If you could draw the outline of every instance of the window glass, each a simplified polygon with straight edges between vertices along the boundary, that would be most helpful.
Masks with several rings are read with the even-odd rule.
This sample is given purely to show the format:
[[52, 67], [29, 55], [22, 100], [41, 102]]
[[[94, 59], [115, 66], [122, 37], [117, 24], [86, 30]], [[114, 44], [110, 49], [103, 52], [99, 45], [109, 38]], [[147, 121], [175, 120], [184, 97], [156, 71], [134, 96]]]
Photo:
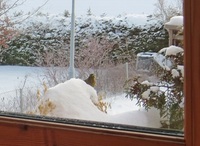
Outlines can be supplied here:
[[[69, 122], [77, 124], [117, 128], [127, 130], [133, 129], [137, 131], [147, 132], [162, 133], [173, 135], [182, 135], [184, 130], [184, 96], [183, 91], [184, 71], [183, 54], [184, 56], [183, 39], [183, 31], [182, 0], [171, 1], [169, 0], [142, 0], [138, 1], [134, 0], [112, 0], [108, 1], [104, 0], [99, 1], [89, 0], [55, 1], [51, 0], [47, 1], [9, 1], [2, 0], [0, 3], [1, 31], [0, 42], [1, 46], [0, 51], [0, 78], [2, 85], [0, 88], [0, 108], [2, 116], [8, 113], [12, 116], [25, 116], [31, 118], [41, 119], [41, 115], [46, 120], [61, 122]], [[75, 13], [73, 16], [73, 9]]]

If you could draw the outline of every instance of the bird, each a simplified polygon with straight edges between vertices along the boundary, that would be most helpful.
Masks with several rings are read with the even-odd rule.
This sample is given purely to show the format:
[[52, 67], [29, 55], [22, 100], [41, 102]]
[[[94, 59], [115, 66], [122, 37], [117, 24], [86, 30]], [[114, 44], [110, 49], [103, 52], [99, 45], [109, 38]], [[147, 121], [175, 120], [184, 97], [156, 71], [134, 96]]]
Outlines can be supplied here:
[[88, 78], [84, 80], [87, 84], [93, 87], [96, 85], [96, 78], [94, 74], [90, 74]]

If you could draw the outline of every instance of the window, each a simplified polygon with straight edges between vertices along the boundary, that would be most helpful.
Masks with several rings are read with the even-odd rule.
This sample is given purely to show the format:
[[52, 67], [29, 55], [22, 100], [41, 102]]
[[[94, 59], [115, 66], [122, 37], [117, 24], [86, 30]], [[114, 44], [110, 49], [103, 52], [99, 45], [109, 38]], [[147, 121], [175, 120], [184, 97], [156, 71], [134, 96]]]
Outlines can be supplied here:
[[186, 97], [185, 118], [186, 116], [185, 125], [185, 138], [163, 135], [158, 135], [150, 134], [139, 132], [130, 132], [126, 131], [103, 128], [98, 128], [78, 125], [57, 123], [27, 119], [26, 117], [19, 118], [15, 118], [12, 116], [1, 116], [0, 121], [0, 138], [0, 145], [52, 145], [56, 146], [65, 145], [75, 146], [86, 145], [107, 145], [122, 146], [120, 145], [153, 146], [200, 146], [200, 140], [198, 139], [200, 136], [200, 115], [199, 117], [200, 109], [199, 105], [200, 101], [199, 95], [200, 81], [200, 56], [200, 45], [199, 41], [200, 39], [199, 30], [200, 22], [199, 18], [200, 10], [199, 8], [200, 4], [200, 0], [193, 0], [187, 1], [185, 0], [184, 13], [184, 21], [185, 59], [185, 89]]

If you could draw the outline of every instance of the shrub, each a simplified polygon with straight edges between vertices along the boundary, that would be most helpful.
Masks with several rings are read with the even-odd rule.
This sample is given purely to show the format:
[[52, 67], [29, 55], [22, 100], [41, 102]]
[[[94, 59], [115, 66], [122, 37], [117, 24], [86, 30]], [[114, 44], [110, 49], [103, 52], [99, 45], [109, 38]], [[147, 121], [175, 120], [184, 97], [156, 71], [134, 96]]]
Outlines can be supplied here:
[[163, 73], [159, 75], [160, 81], [155, 83], [149, 82], [150, 81], [145, 81], [141, 82], [137, 77], [129, 81], [129, 84], [131, 81], [131, 86], [126, 87], [127, 97], [128, 97], [132, 99], [134, 98], [138, 100], [137, 105], [144, 107], [146, 110], [151, 109], [149, 108], [154, 107], [160, 110], [160, 113], [162, 128], [176, 129], [183, 130], [184, 112], [183, 106], [184, 98], [183, 86], [184, 82], [184, 72], [183, 59], [184, 53], [182, 48], [174, 46], [171, 46], [160, 50], [160, 53], [164, 53], [166, 57], [171, 59], [173, 61], [173, 65], [172, 67], [164, 66], [162, 72]]

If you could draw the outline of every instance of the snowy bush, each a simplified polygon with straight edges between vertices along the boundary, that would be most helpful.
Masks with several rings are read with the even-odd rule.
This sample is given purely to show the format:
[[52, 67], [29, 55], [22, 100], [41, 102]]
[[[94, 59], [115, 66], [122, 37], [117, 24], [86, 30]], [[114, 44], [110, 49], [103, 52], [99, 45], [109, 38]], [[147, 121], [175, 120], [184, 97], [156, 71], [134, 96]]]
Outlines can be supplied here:
[[160, 110], [160, 113], [162, 128], [177, 129], [183, 130], [184, 111], [183, 107], [184, 97], [183, 87], [184, 81], [184, 77], [183, 68], [184, 70], [183, 61], [183, 57], [184, 53], [182, 48], [174, 46], [170, 46], [165, 48], [160, 51], [160, 53], [164, 53], [166, 57], [171, 59], [173, 62], [173, 67], [169, 68], [164, 67], [160, 75], [159, 74], [160, 81], [155, 83], [153, 83], [146, 81], [140, 82], [138, 78], [131, 80], [132, 84], [127, 89], [127, 97], [128, 97], [132, 99], [134, 98], [138, 100], [137, 105], [145, 107], [146, 111], [147, 110], [153, 107], [154, 107]]

